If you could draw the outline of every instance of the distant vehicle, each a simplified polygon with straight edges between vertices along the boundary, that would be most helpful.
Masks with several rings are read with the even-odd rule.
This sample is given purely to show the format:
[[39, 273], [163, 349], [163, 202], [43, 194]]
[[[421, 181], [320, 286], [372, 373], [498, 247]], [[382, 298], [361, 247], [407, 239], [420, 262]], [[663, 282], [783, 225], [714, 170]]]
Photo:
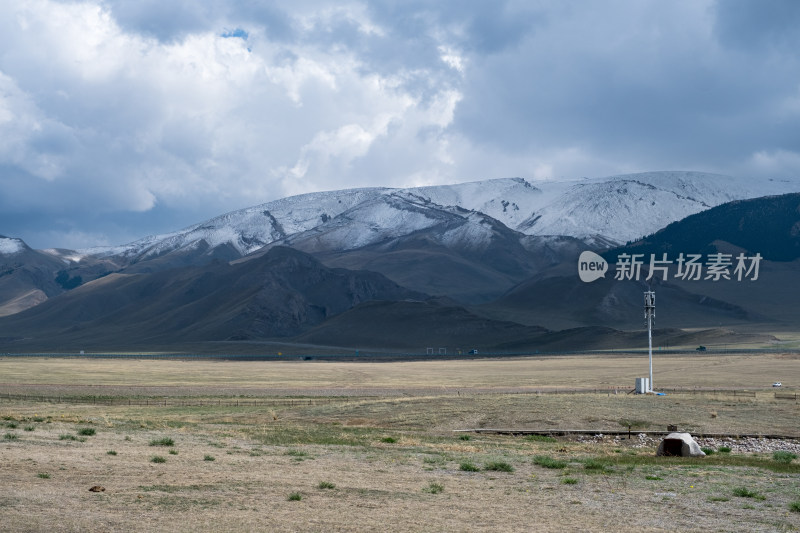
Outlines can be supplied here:
[[696, 348], [696, 351], [700, 352], [704, 352], [706, 351], [706, 347], [701, 345]]
[[780, 382], [776, 382], [772, 384], [772, 387], [781, 387], [782, 385], [782, 383]]
[[476, 349], [471, 349], [469, 352], [469, 354], [478, 354], [478, 350]]

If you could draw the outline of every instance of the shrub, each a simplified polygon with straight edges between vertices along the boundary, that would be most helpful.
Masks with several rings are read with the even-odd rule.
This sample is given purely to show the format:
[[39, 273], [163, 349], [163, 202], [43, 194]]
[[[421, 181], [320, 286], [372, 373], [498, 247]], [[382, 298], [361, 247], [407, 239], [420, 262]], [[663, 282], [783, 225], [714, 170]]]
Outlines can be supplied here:
[[752, 498], [760, 500], [764, 500], [765, 498], [764, 496], [755, 491], [753, 491], [745, 487], [738, 487], [733, 490], [734, 496], [748, 498]]
[[782, 450], [780, 451], [775, 451], [773, 454], [773, 459], [777, 462], [786, 464], [790, 463], [797, 458], [797, 454], [787, 451]]
[[93, 436], [96, 434], [96, 430], [93, 428], [81, 428], [78, 432], [79, 435], [84, 436]]
[[298, 492], [294, 492], [289, 495], [287, 499], [290, 501], [298, 501], [302, 500], [302, 495]]
[[165, 463], [167, 459], [162, 456], [153, 456], [150, 461], [154, 463]]
[[330, 482], [323, 481], [319, 483], [318, 488], [321, 489], [335, 489], [336, 485], [335, 484]]
[[465, 461], [460, 463], [460, 470], [463, 471], [472, 472], [476, 472], [480, 470], [476, 465], [471, 462], [467, 461]]
[[171, 449], [167, 452], [171, 455], [178, 455], [178, 450], [173, 448], [174, 449]]
[[67, 434], [62, 434], [59, 436], [59, 440], [72, 440], [74, 441], [79, 439], [74, 435], [68, 434]]
[[395, 438], [391, 437], [386, 437], [381, 439], [381, 442], [386, 443], [396, 443], [397, 441]]
[[7, 440], [17, 440], [18, 438], [18, 436], [16, 434], [12, 433], [7, 433], [4, 435], [4, 439]]
[[204, 461], [215, 461], [215, 457], [211, 455], [207, 454], [204, 457]]
[[715, 450], [709, 447], [701, 447], [701, 449], [707, 456], [709, 455], [713, 455], [715, 452]]
[[168, 437], [164, 437], [160, 439], [154, 439], [149, 442], [150, 446], [162, 446], [169, 447], [174, 446], [174, 440]]
[[562, 479], [562, 484], [570, 485], [574, 485], [578, 483], [578, 479], [570, 477], [566, 477]]
[[494, 461], [488, 463], [484, 466], [484, 470], [491, 471], [498, 471], [512, 473], [515, 469], [510, 464], [502, 461]]
[[432, 482], [430, 483], [429, 483], [428, 487], [422, 489], [424, 493], [425, 492], [432, 494], [436, 494], [440, 493], [444, 491], [444, 486], [441, 484], [433, 482]]
[[800, 501], [796, 501], [789, 504], [789, 509], [790, 511], [800, 513]]
[[15, 429], [19, 426], [17, 424], [13, 422], [10, 422], [6, 424], [7, 427], [11, 429]]
[[721, 446], [716, 450], [720, 453], [729, 453], [731, 452], [731, 448], [727, 446]]
[[37, 476], [42, 479], [49, 479], [51, 474], [43, 472], [42, 473], [38, 473]]
[[557, 460], [552, 458], [548, 456], [535, 456], [533, 459], [534, 464], [538, 465], [545, 468], [554, 469], [562, 469], [567, 466], [567, 462], [562, 460]]
[[645, 476], [646, 481], [647, 480], [651, 480], [655, 481], [662, 480], [663, 478], [659, 476], [655, 475], [649, 475]]
[[114, 450], [109, 450], [108, 452], [107, 450], [107, 455], [117, 456], [117, 452]]
[[459, 436], [459, 439], [463, 441], [468, 441], [472, 438], [470, 437], [472, 436], [464, 434]]
[[31, 432], [35, 430], [35, 427], [33, 426], [27, 426], [23, 429], [26, 431]]

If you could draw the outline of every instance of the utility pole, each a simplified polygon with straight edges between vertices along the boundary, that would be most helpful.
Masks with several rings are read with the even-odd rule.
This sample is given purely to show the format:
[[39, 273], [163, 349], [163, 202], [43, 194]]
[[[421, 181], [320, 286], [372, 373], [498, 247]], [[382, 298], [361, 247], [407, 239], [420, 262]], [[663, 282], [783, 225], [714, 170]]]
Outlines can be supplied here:
[[655, 295], [654, 291], [649, 290], [644, 292], [644, 316], [646, 320], [648, 331], [649, 361], [649, 392], [653, 392], [653, 377], [652, 354], [652, 328], [655, 315]]

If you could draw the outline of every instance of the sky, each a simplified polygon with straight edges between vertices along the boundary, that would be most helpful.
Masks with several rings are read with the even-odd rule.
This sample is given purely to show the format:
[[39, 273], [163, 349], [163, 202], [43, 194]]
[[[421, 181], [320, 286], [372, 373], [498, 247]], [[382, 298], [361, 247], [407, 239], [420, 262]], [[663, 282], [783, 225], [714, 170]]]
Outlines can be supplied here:
[[77, 248], [123, 244], [151, 234], [169, 232], [232, 210], [306, 192], [368, 186], [408, 187], [511, 177], [533, 180], [596, 177], [652, 170], [697, 170], [760, 179], [800, 176], [800, 11], [796, 0], [559, 0], [325, 1], [191, 0], [0, 0], [0, 234], [24, 239], [33, 248]]

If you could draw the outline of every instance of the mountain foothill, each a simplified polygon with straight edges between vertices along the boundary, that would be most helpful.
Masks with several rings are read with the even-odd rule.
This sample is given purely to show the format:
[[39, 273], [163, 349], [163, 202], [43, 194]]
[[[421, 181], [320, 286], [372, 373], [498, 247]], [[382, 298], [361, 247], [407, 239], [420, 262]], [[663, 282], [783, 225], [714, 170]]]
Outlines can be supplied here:
[[[228, 213], [169, 234], [149, 236], [125, 245], [84, 250], [34, 249], [15, 236], [0, 236], [0, 353], [147, 350], [208, 353], [337, 353], [372, 352], [525, 353], [645, 347], [642, 291], [654, 290], [657, 296], [656, 343], [661, 346], [779, 342], [772, 333], [791, 330], [800, 318], [797, 302], [800, 297], [800, 181], [758, 181], [694, 172], [651, 172], [638, 174], [566, 181], [530, 181], [514, 178], [405, 189], [373, 188], [323, 192], [291, 197]], [[690, 256], [759, 259], [757, 277], [722, 276], [680, 277], [675, 259]], [[578, 275], [578, 256], [589, 249], [608, 261], [608, 271], [596, 281], [583, 282]], [[642, 257], [638, 276], [621, 275], [620, 258]], [[671, 271], [649, 271], [651, 258], [670, 258]]]

